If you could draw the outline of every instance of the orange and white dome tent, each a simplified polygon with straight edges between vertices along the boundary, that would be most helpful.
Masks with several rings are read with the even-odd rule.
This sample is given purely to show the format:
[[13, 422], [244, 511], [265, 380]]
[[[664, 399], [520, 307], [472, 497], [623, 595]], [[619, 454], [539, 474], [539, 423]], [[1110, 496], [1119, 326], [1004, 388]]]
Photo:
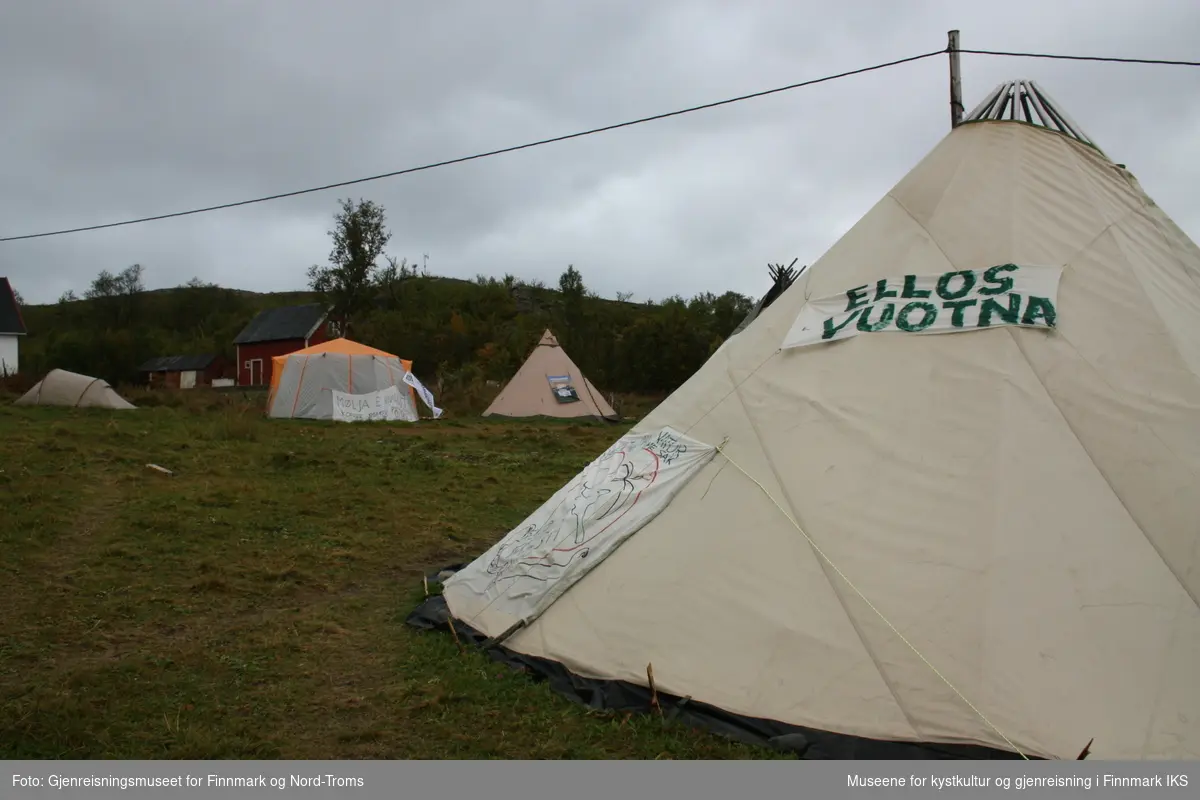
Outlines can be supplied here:
[[337, 419], [344, 420], [378, 418], [360, 413], [367, 406], [373, 407], [386, 397], [390, 414], [385, 418], [409, 421], [418, 421], [417, 400], [418, 394], [436, 418], [442, 411], [435, 407], [433, 397], [412, 373], [412, 361], [345, 338], [339, 338], [274, 358], [267, 410], [267, 416], [274, 418]]

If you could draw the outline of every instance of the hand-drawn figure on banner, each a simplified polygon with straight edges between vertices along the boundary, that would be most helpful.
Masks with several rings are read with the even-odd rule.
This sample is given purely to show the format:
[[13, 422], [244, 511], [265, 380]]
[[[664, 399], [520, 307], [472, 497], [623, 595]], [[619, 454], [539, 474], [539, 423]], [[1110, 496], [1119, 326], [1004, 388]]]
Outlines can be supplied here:
[[575, 522], [573, 541], [576, 546], [584, 541], [585, 534], [584, 529], [588, 513], [605, 495], [610, 494], [612, 490], [602, 487], [602, 485], [592, 486], [591, 481], [596, 479], [589, 477], [582, 481], [577, 493], [574, 497], [570, 509], [570, 513]]
[[593, 545], [637, 503], [642, 493], [657, 481], [660, 469], [666, 459], [675, 460], [684, 451], [677, 440], [660, 437], [648, 445], [620, 440], [594, 462], [564, 489], [557, 504], [530, 519], [522, 532], [501, 544], [486, 569], [490, 576], [489, 589], [501, 582], [512, 582], [525, 579], [544, 582], [555, 579], [576, 559], [586, 558]]
[[533, 553], [541, 551], [546, 541], [553, 533], [553, 528], [532, 523], [518, 536], [508, 541], [503, 541], [487, 568], [488, 573], [494, 576], [492, 583], [512, 565], [525, 559]]

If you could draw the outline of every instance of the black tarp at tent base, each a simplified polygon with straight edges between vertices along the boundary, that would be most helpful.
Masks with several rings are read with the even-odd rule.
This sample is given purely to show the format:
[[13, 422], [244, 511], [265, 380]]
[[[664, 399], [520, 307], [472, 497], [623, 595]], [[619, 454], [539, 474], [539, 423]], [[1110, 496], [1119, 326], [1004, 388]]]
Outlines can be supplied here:
[[[476, 648], [484, 649], [493, 660], [525, 673], [535, 680], [545, 680], [556, 693], [591, 709], [618, 712], [653, 713], [655, 700], [667, 719], [715, 733], [746, 744], [766, 747], [810, 760], [1020, 760], [1019, 754], [981, 746], [884, 741], [800, 727], [776, 721], [749, 717], [731, 713], [695, 700], [657, 692], [653, 694], [649, 688], [623, 681], [590, 679], [572, 673], [563, 664], [547, 659], [527, 656], [490, 642], [488, 638], [462, 621], [453, 619], [454, 632], [458, 639]], [[439, 593], [425, 599], [405, 620], [408, 625], [421, 630], [450, 632], [451, 615], [444, 599]], [[456, 563], [426, 578], [431, 586], [466, 565]]]

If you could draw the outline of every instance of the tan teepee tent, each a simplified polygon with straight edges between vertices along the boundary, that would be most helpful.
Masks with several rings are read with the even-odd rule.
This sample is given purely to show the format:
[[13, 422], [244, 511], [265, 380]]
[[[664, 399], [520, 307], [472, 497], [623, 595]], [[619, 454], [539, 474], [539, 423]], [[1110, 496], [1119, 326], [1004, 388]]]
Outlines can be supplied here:
[[546, 330], [531, 354], [486, 410], [482, 416], [532, 417], [541, 416], [564, 418], [593, 417], [611, 419], [617, 414], [603, 396], [582, 373], [560, 345], [553, 333]]
[[59, 369], [53, 369], [42, 380], [14, 402], [14, 405], [32, 405], [104, 408], [118, 410], [135, 409], [136, 407], [117, 394], [107, 382], [101, 379]]
[[1074, 759], [1092, 739], [1091, 756], [1104, 759], [1198, 759], [1200, 747], [1200, 250], [1143, 192], [1134, 178], [1077, 133], [1002, 119], [998, 102], [1024, 94], [1046, 110], [1052, 103], [1035, 86], [1008, 84], [949, 134], [787, 291], [626, 436], [496, 545], [446, 581], [442, 603], [414, 613], [414, 624], [449, 613], [474, 635], [498, 637], [502, 651], [544, 673], [570, 672], [597, 704], [632, 704], [651, 667], [660, 699], [691, 698], [683, 712], [716, 726], [836, 757], [961, 753], [965, 744], [991, 754]]

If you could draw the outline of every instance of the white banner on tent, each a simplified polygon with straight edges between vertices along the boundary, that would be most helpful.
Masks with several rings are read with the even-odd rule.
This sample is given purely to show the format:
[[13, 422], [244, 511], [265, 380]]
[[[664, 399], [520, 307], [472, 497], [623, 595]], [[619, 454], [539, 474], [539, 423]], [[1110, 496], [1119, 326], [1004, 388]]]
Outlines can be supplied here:
[[1057, 293], [1062, 267], [1028, 266], [1002, 264], [979, 270], [954, 270], [933, 276], [910, 275], [887, 279], [853, 288], [841, 294], [806, 302], [781, 345], [783, 349], [798, 348], [873, 332], [949, 333], [983, 329], [1005, 325], [1052, 328], [1056, 325]]
[[364, 394], [350, 394], [332, 390], [333, 405], [332, 418], [336, 421], [350, 422], [371, 421], [417, 421], [418, 417], [409, 397], [396, 386], [390, 386], [384, 389]]
[[625, 435], [484, 554], [449, 579], [444, 586], [445, 594], [465, 594], [465, 621], [470, 622], [473, 614], [485, 608], [531, 622], [574, 584], [658, 514], [716, 452], [716, 448], [665, 427], [657, 432]]
[[435, 419], [439, 418], [443, 412], [442, 409], [436, 407], [434, 397], [430, 391], [410, 372], [405, 372], [402, 380], [416, 391], [421, 398], [423, 403], [430, 409]]

